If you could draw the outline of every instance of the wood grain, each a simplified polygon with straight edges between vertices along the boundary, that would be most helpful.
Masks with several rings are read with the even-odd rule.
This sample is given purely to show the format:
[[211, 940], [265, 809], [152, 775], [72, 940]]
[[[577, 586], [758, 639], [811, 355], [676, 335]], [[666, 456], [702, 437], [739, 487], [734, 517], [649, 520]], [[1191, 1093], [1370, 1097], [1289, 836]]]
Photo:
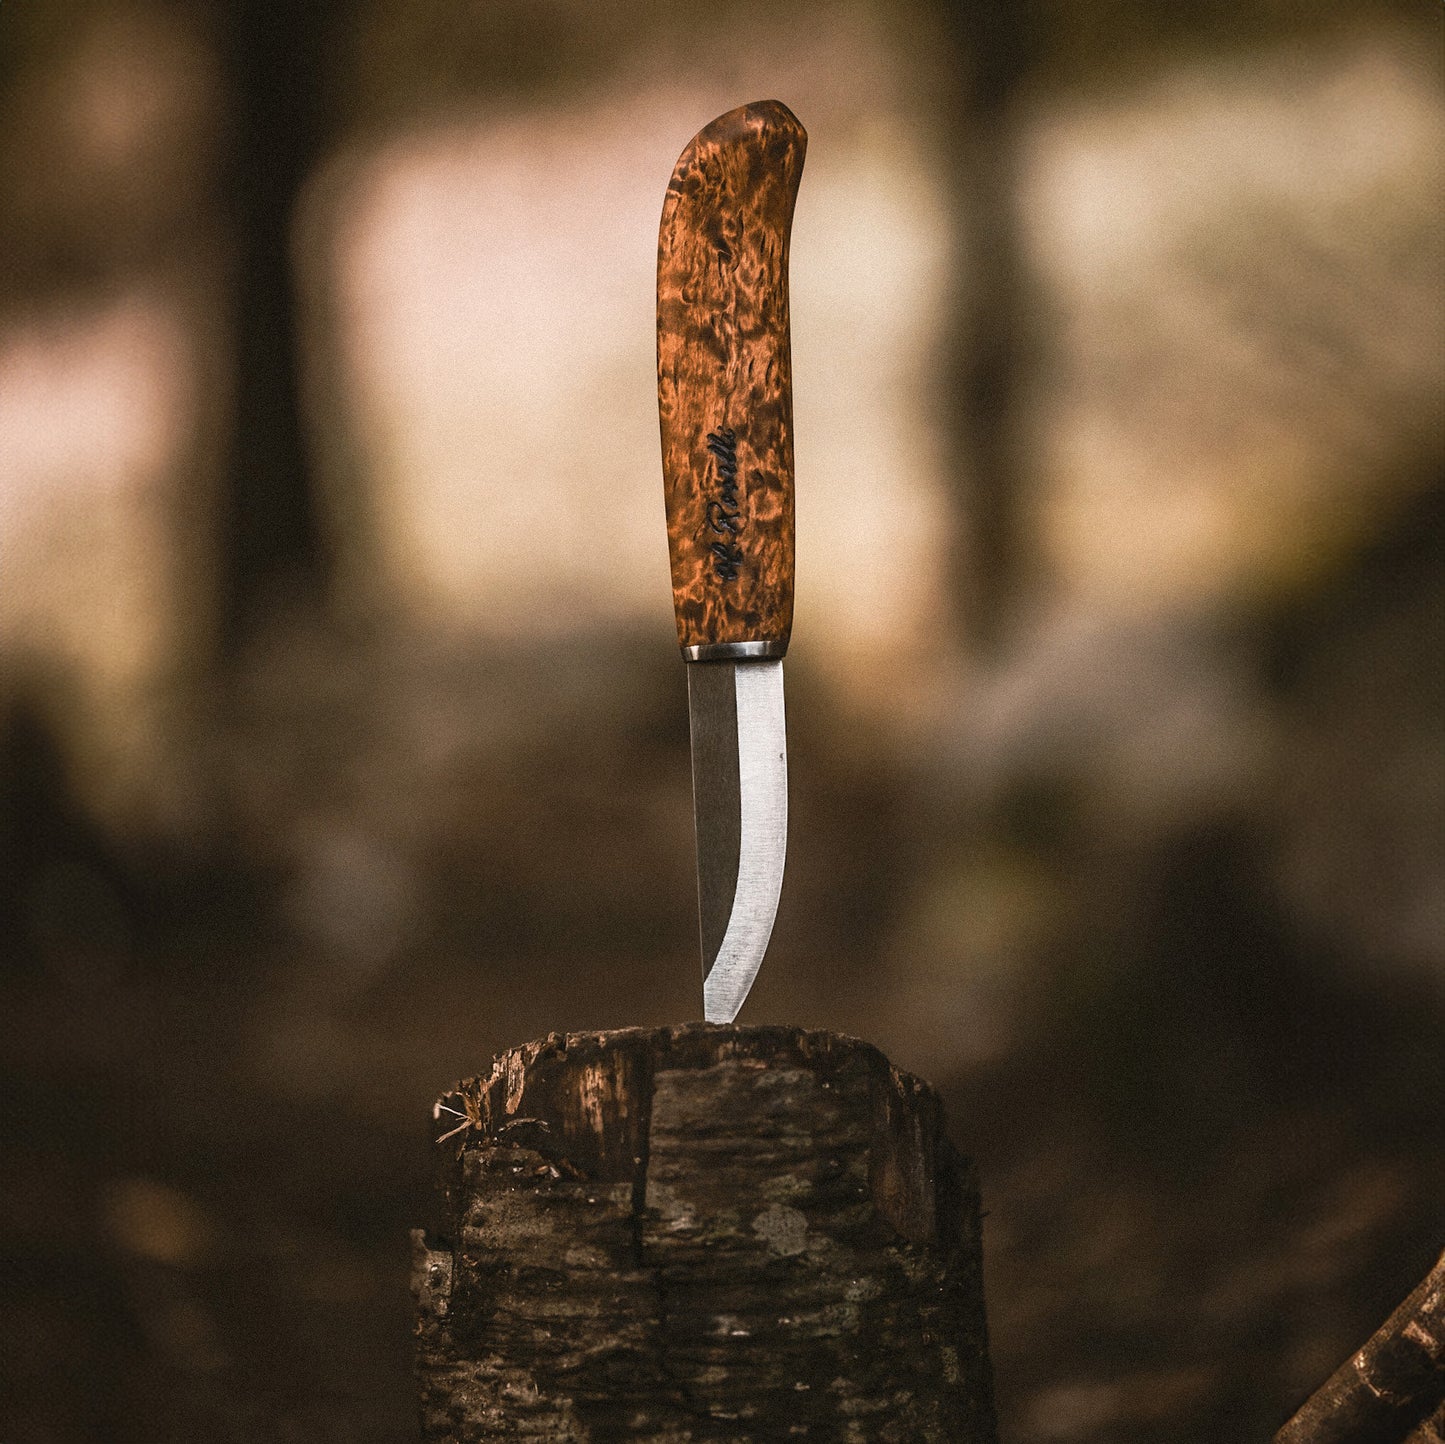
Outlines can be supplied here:
[[640, 1444], [801, 1439], [996, 1444], [983, 1307], [978, 1192], [971, 1165], [949, 1145], [937, 1096], [866, 1043], [827, 1032], [697, 1025], [552, 1036], [499, 1056], [490, 1070], [439, 1100], [438, 1152], [444, 1208], [433, 1233], [417, 1237], [414, 1269], [424, 1439], [460, 1443], [520, 1438]]
[[660, 228], [658, 272], [658, 379], [664, 480], [674, 599], [680, 646], [763, 641], [786, 647], [792, 626], [794, 570], [793, 430], [788, 291], [789, 240], [807, 134], [790, 111], [778, 101], [762, 101], [732, 110], [705, 127], [684, 149], [669, 183]]

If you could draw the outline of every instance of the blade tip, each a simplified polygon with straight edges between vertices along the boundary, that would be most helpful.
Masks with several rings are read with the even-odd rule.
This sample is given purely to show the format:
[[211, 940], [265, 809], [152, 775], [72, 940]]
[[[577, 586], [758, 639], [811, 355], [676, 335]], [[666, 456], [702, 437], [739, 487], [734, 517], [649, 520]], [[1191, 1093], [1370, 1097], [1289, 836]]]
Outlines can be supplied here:
[[741, 1007], [741, 1003], [734, 1006], [728, 1002], [707, 996], [706, 986], [704, 992], [704, 1021], [710, 1024], [729, 1025], [733, 1023]]

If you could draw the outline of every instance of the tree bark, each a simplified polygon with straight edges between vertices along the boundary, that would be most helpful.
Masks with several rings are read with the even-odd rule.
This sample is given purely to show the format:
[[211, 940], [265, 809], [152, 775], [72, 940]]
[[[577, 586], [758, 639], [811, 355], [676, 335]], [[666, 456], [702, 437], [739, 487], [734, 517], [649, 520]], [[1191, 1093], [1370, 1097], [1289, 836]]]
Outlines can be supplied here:
[[1362, 1348], [1350, 1357], [1276, 1435], [1275, 1444], [1427, 1444], [1445, 1432], [1445, 1257], [1441, 1256], [1434, 1268]]
[[1409, 1434], [1402, 1444], [1445, 1444], [1445, 1401], [1432, 1415]]
[[437, 1103], [442, 1218], [436, 1231], [414, 1234], [422, 1438], [474, 1442], [522, 1436], [571, 1441], [741, 1441], [794, 1438], [996, 1444], [982, 1294], [978, 1193], [971, 1166], [947, 1142], [937, 1095], [865, 1043], [831, 1034], [790, 1029], [689, 1026], [556, 1036], [501, 1054], [488, 1075], [464, 1082]]

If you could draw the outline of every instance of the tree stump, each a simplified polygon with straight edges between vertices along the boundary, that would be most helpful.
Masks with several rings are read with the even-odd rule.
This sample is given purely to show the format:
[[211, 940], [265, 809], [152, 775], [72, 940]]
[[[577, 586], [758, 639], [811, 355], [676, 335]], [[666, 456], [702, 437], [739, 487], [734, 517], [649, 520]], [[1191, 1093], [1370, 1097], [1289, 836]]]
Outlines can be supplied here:
[[422, 1433], [424, 1440], [743, 1441], [786, 1438], [996, 1444], [982, 1292], [978, 1192], [972, 1169], [945, 1138], [937, 1095], [865, 1043], [820, 1031], [692, 1025], [553, 1036], [500, 1055], [488, 1075], [464, 1082], [437, 1103], [442, 1217], [435, 1231], [414, 1233]]

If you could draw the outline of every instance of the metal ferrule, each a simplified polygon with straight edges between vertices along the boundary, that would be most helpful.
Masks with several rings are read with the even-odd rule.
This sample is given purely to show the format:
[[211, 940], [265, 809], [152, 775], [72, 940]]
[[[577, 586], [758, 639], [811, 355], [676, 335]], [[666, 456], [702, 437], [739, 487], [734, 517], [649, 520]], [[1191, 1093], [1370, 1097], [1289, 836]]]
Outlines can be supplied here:
[[684, 658], [687, 662], [750, 661], [781, 659], [788, 649], [785, 641], [761, 641], [714, 643], [681, 647]]

